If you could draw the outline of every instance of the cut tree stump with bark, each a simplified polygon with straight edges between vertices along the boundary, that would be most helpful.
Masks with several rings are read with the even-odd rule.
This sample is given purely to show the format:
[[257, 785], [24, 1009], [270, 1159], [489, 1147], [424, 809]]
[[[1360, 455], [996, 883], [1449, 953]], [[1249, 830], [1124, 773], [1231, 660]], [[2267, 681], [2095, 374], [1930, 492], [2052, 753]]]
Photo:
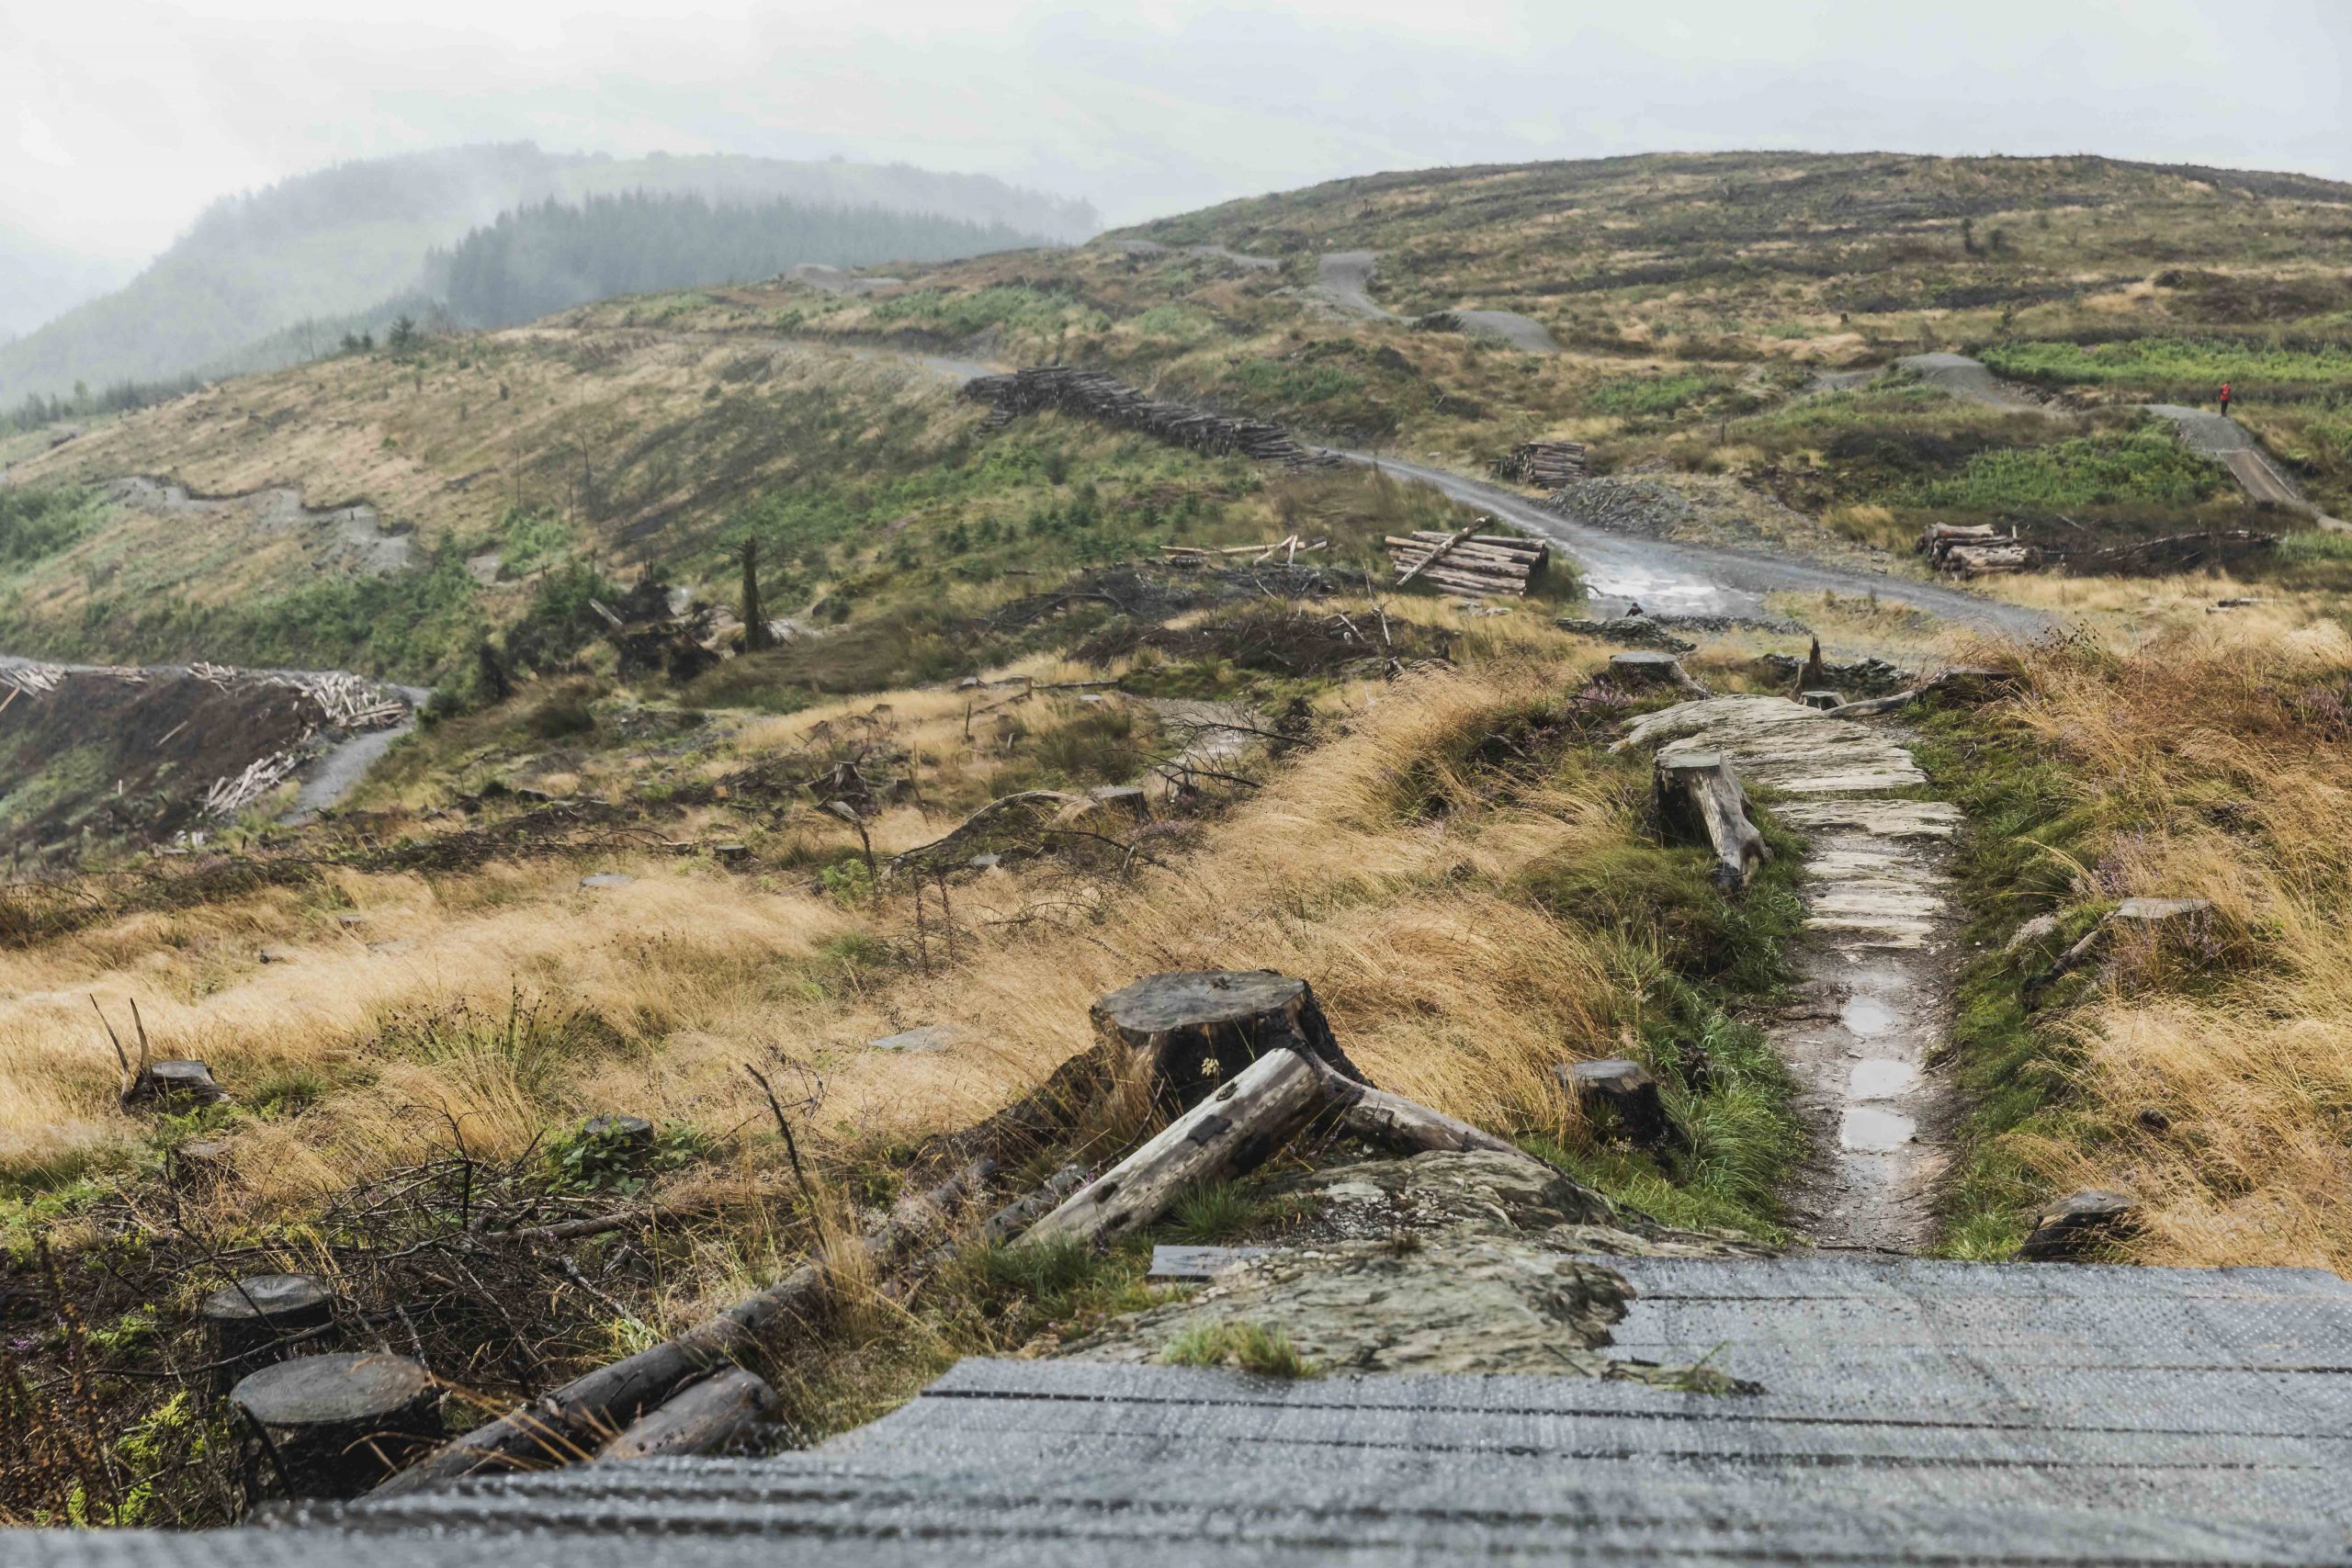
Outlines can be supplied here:
[[1618, 1125], [1631, 1143], [1653, 1150], [1681, 1140], [1665, 1109], [1657, 1080], [1645, 1067], [1628, 1059], [1606, 1059], [1558, 1065], [1554, 1073], [1588, 1112], [1600, 1106], [1613, 1111]]
[[150, 1062], [132, 1077], [120, 1097], [125, 1109], [143, 1107], [171, 1110], [221, 1103], [230, 1098], [213, 1077], [206, 1063], [195, 1060], [166, 1060]]
[[205, 1327], [216, 1393], [225, 1394], [243, 1378], [266, 1364], [317, 1347], [315, 1332], [333, 1322], [334, 1294], [317, 1280], [304, 1275], [275, 1274], [246, 1277], [210, 1293], [199, 1306], [198, 1316]]
[[1286, 1046], [1305, 1050], [1353, 1082], [1365, 1080], [1337, 1043], [1306, 981], [1262, 971], [1167, 972], [1145, 977], [1096, 1001], [1090, 1011], [1095, 1029], [1107, 1045], [1114, 1075], [1152, 1086], [1154, 1094], [1177, 1108], [1188, 1107], [1240, 1072], [1264, 1052]]
[[696, 1383], [631, 1424], [597, 1454], [601, 1461], [740, 1452], [749, 1447], [762, 1428], [775, 1421], [782, 1404], [764, 1379], [736, 1367]]
[[246, 1461], [250, 1490], [257, 1495], [274, 1489], [298, 1500], [354, 1498], [398, 1470], [438, 1438], [439, 1386], [424, 1368], [413, 1360], [379, 1352], [300, 1357], [256, 1371], [236, 1384], [229, 1398], [250, 1424], [254, 1438]]
[[1304, 1052], [1283, 1047], [1261, 1056], [1131, 1155], [1033, 1225], [1019, 1240], [1023, 1247], [1067, 1238], [1098, 1245], [1147, 1226], [1166, 1213], [1183, 1192], [1198, 1184], [1234, 1178], [1255, 1168], [1319, 1114], [1333, 1107], [1335, 1094], [1355, 1087]]
[[1716, 854], [1715, 880], [1727, 890], [1742, 887], [1756, 867], [1770, 858], [1770, 851], [1753, 820], [1742, 788], [1727, 755], [1716, 750], [1669, 750], [1660, 751], [1655, 759], [1655, 792], [1661, 820], [1668, 838], [1708, 842]]
[[1656, 650], [1634, 650], [1611, 655], [1607, 671], [1612, 683], [1628, 691], [1661, 688], [1669, 688], [1701, 697], [1713, 696], [1712, 691], [1688, 675], [1674, 654]]
[[2138, 1205], [2130, 1195], [2095, 1190], [2075, 1192], [2052, 1203], [2037, 1215], [2034, 1229], [2019, 1248], [2018, 1258], [2031, 1261], [2073, 1261], [2093, 1257], [2133, 1234], [2138, 1226]]

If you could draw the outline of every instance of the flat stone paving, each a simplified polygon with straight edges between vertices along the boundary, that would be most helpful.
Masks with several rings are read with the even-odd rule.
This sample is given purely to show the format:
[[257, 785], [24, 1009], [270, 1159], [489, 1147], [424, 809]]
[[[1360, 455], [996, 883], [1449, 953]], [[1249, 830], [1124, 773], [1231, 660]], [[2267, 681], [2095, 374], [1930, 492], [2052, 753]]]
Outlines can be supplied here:
[[206, 1534], [0, 1535], [0, 1566], [51, 1568], [744, 1568], [771, 1564], [1380, 1564], [1498, 1558], [1569, 1562], [1781, 1563], [2309, 1564], [2352, 1562], [2352, 1286], [2323, 1273], [1805, 1258], [1781, 1260], [1612, 1259], [1640, 1292], [1612, 1353], [1644, 1359], [1706, 1353], [1761, 1392], [1712, 1395], [1594, 1378], [1426, 1376], [1273, 1382], [1226, 1371], [1043, 1361], [966, 1360], [901, 1410], [814, 1450], [760, 1460], [638, 1461], [467, 1483], [391, 1503], [326, 1511], [301, 1528]]

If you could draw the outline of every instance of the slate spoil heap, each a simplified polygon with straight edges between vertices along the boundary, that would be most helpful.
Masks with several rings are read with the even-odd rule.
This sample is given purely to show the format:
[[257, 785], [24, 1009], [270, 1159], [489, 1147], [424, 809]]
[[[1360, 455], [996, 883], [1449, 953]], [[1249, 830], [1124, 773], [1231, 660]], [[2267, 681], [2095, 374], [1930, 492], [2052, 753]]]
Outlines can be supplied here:
[[1106, 374], [1061, 365], [1021, 369], [1010, 375], [977, 378], [965, 385], [961, 395], [993, 406], [987, 425], [995, 429], [1022, 415], [1053, 410], [1130, 430], [1213, 456], [1238, 455], [1294, 468], [1329, 467], [1342, 460], [1332, 454], [1305, 447], [1280, 424], [1223, 416], [1182, 404], [1157, 400]]

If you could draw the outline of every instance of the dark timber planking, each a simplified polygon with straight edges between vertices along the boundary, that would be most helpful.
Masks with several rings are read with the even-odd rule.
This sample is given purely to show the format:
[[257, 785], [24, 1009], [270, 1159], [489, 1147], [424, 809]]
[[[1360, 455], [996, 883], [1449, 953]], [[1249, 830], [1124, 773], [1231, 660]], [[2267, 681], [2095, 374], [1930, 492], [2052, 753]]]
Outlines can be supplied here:
[[763, 1460], [637, 1461], [461, 1483], [318, 1513], [302, 1528], [190, 1535], [0, 1535], [3, 1568], [586, 1568], [930, 1565], [1387, 1564], [1499, 1557], [1558, 1562], [1793, 1563], [2311, 1564], [2352, 1562], [2352, 1374], [2303, 1368], [2352, 1366], [2352, 1291], [2330, 1276], [2289, 1270], [2197, 1271], [1799, 1258], [1775, 1261], [1616, 1260], [1638, 1292], [1617, 1355], [1705, 1354], [1765, 1385], [1760, 1394], [1694, 1394], [1625, 1380], [1460, 1376], [1274, 1382], [1226, 1371], [1046, 1361], [965, 1361], [899, 1412], [815, 1450]]

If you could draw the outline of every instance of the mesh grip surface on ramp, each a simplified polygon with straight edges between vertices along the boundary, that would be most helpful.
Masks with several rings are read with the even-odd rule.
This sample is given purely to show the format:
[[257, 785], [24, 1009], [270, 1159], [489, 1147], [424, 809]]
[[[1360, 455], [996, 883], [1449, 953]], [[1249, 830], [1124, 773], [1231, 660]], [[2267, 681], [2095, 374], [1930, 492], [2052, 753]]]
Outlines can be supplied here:
[[812, 1450], [758, 1460], [647, 1461], [473, 1482], [395, 1501], [326, 1511], [300, 1529], [161, 1535], [0, 1536], [0, 1568], [617, 1568], [774, 1565], [1399, 1563], [1492, 1557], [1571, 1562], [2341, 1563], [2352, 1559], [2352, 1292], [2332, 1276], [2281, 1270], [2197, 1271], [1812, 1260], [1710, 1262], [1615, 1259], [1640, 1292], [1618, 1337], [1629, 1359], [1701, 1352], [1765, 1387], [1758, 1394], [1695, 1394], [1626, 1380], [1469, 1376], [1269, 1381], [1223, 1371], [1043, 1361], [966, 1361], [893, 1415]]

